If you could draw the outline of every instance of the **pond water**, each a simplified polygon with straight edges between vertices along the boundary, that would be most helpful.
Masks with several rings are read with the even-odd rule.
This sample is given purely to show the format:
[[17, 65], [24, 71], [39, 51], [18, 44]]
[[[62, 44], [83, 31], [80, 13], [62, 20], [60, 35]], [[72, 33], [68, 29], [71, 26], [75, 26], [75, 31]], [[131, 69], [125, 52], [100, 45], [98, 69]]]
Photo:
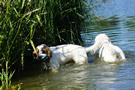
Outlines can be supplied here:
[[135, 0], [94, 0], [96, 1], [92, 3], [100, 3], [100, 5], [94, 9], [95, 14], [97, 17], [94, 22], [91, 22], [91, 27], [89, 24], [83, 28], [83, 30], [81, 33], [85, 46], [89, 46], [93, 44], [95, 36], [101, 33], [104, 33], [108, 35], [111, 40], [113, 44], [119, 46], [124, 52], [126, 56], [127, 60], [126, 62], [118, 63], [114, 63], [108, 64], [110, 63], [101, 62], [98, 58], [98, 52], [93, 56], [89, 56], [89, 64], [78, 66], [71, 64], [69, 64], [60, 68], [57, 72], [50, 72], [52, 71], [44, 72], [38, 70], [37, 65], [33, 65], [33, 69], [32, 70], [28, 69], [26, 73], [21, 75], [18, 79], [23, 83], [22, 88], [22, 90], [97, 90], [126, 90], [130, 90], [135, 89], [135, 5], [134, 7]]

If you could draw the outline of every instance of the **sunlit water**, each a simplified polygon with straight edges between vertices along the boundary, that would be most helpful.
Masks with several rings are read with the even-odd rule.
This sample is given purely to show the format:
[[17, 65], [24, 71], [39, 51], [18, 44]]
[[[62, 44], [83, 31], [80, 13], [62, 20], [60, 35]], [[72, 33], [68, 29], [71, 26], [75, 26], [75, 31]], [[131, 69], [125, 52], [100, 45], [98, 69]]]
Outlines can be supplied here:
[[94, 23], [92, 27], [89, 24], [85, 27], [84, 27], [82, 32], [81, 33], [83, 39], [85, 43], [85, 46], [89, 46], [93, 44], [95, 36], [101, 33], [104, 33], [108, 35], [111, 40], [113, 44], [119, 46], [124, 52], [126, 56], [127, 60], [126, 62], [116, 63], [111, 63], [111, 64], [103, 62], [98, 59], [98, 51], [96, 55], [92, 56], [89, 55], [89, 64], [78, 66], [71, 64], [69, 64], [60, 68], [57, 72], [50, 72], [52, 71], [45, 72], [39, 71], [36, 65], [32, 65], [33, 70], [29, 69], [18, 78], [23, 84], [22, 87], [23, 90], [134, 90], [135, 88], [135, 8], [134, 3], [135, 5], [135, 0], [103, 0], [100, 2], [101, 0], [95, 0], [101, 3], [97, 10], [95, 8], [95, 14], [100, 17], [97, 17], [96, 22], [98, 23]]

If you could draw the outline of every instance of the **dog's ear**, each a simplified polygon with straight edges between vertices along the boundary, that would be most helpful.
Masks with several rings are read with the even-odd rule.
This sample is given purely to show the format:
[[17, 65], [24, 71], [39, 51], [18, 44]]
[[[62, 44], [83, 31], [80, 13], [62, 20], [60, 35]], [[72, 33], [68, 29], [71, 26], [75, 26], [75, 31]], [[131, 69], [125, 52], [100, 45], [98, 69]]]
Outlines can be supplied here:
[[52, 57], [52, 51], [47, 47], [46, 47], [42, 49], [42, 53], [44, 53], [48, 55], [46, 56]]
[[52, 50], [48, 51], [48, 56], [52, 57], [52, 51], [50, 51]]
[[47, 45], [45, 44], [40, 44], [44, 47], [47, 47]]
[[33, 59], [37, 59], [36, 58], [39, 52], [38, 48], [36, 48], [35, 52], [34, 50], [32, 55]]

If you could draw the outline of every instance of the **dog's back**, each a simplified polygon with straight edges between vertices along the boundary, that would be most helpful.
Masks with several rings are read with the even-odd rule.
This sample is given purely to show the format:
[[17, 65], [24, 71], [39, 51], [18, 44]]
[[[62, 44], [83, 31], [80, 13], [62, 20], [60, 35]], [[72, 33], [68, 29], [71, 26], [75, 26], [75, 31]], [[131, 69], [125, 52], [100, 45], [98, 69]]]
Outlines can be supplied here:
[[125, 56], [123, 51], [117, 46], [113, 45], [110, 43], [108, 44], [107, 42], [100, 50], [99, 54], [99, 58], [100, 58], [107, 62], [117, 62], [123, 60], [125, 60]]

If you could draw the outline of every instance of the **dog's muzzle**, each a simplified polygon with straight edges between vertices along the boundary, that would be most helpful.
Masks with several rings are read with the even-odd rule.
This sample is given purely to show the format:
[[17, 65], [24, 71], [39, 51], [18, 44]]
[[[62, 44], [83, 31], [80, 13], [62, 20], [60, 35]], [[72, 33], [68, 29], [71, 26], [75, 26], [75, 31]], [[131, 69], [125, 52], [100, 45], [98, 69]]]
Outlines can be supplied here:
[[40, 60], [46, 57], [48, 55], [44, 54], [38, 54], [36, 58], [38, 60]]
[[36, 58], [31, 61], [34, 63], [42, 63], [50, 60], [50, 57], [45, 54], [39, 54], [39, 56], [38, 54]]

